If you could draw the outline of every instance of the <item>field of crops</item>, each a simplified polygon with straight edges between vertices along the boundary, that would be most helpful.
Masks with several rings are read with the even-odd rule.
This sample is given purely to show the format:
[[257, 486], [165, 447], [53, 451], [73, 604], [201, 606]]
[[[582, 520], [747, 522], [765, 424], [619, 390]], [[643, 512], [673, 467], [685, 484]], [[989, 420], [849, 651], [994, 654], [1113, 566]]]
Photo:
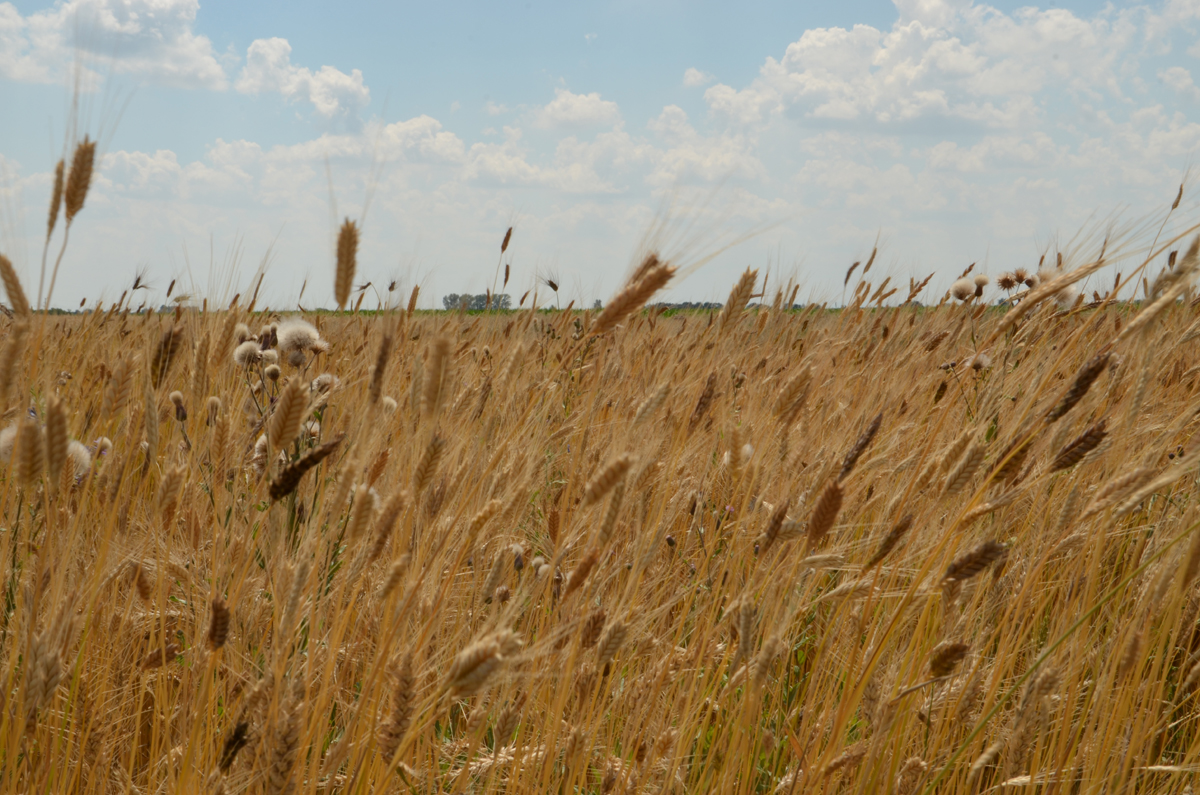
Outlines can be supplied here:
[[936, 307], [865, 308], [866, 287], [847, 310], [746, 308], [758, 279], [749, 271], [720, 312], [671, 314], [640, 308], [670, 268], [650, 260], [603, 312], [325, 314], [309, 319], [236, 309], [159, 315], [105, 307], [71, 318], [30, 312], [12, 268], [1, 262], [15, 316], [4, 321], [0, 379], [8, 407], [0, 440], [4, 609], [0, 621], [0, 790], [7, 792], [811, 792], [964, 792], [1041, 783], [1067, 791], [1182, 791], [1196, 767], [1200, 542], [1195, 494], [1199, 322], [1189, 299], [1194, 247], [1135, 305], [1055, 301], [1073, 272], [1049, 270], [1013, 309], [951, 299]]
[[[906, 300], [863, 268], [847, 275], [848, 307], [792, 309], [797, 292], [747, 271], [719, 311], [668, 313], [647, 304], [677, 274], [670, 263], [647, 254], [603, 310], [424, 313], [408, 309], [301, 316], [258, 310], [250, 294], [217, 308], [137, 313], [123, 300], [76, 316], [52, 316], [30, 301], [12, 264], [0, 257], [10, 313], [0, 320], [0, 589], [0, 792], [177, 793], [558, 792], [1190, 792], [1198, 759], [1196, 705], [1200, 690], [1200, 515], [1194, 494], [1200, 451], [1200, 315], [1192, 299], [1198, 244], [1177, 236], [1132, 263], [1137, 303], [1076, 289], [1105, 265], [1103, 253], [989, 279], [966, 274], [942, 298], [913, 281]], [[349, 303], [358, 228], [347, 220], [339, 236], [334, 295]], [[67, 178], [63, 203], [68, 224], [84, 203]]]

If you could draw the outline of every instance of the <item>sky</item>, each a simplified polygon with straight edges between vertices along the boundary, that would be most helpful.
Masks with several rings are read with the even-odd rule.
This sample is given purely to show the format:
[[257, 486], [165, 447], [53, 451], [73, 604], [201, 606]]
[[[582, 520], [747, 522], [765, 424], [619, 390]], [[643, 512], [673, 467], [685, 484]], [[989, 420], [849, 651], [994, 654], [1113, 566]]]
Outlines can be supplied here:
[[[511, 224], [509, 294], [537, 289], [539, 303], [608, 300], [648, 246], [682, 267], [668, 300], [721, 301], [747, 266], [768, 275], [768, 289], [794, 278], [807, 299], [841, 301], [846, 268], [880, 247], [872, 277], [902, 284], [935, 273], [930, 293], [944, 290], [969, 263], [992, 276], [1062, 251], [1072, 263], [1110, 239], [1156, 231], [1194, 160], [1200, 140], [1200, 0], [1135, 3], [1061, 2], [1039, 6], [947, 0], [728, 3], [657, 0], [567, 3], [199, 2], [195, 0], [17, 0], [0, 9], [0, 251], [11, 258], [29, 285], [38, 281], [54, 165], [77, 134], [100, 139], [101, 166], [63, 256], [54, 306], [114, 299], [143, 274], [149, 303], [164, 299], [167, 286], [218, 301], [246, 288], [264, 262], [263, 301], [278, 309], [331, 306], [336, 228], [345, 216], [362, 224], [358, 284], [373, 283], [363, 304], [407, 301], [409, 288], [420, 285], [423, 307], [441, 306], [441, 296], [499, 287], [500, 241]], [[1197, 219], [1191, 190], [1169, 221], [1168, 232]], [[61, 245], [61, 226], [50, 244], [51, 264]]]

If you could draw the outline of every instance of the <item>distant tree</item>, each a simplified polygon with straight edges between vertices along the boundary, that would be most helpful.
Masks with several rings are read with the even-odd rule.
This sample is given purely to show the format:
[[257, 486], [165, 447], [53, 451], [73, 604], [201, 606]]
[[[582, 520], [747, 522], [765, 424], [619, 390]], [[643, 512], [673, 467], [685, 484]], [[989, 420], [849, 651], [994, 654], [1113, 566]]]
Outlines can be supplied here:
[[471, 311], [482, 311], [486, 309], [510, 309], [512, 300], [510, 294], [499, 294], [490, 296], [490, 301], [487, 293], [475, 294], [466, 293], [462, 294], [453, 293], [442, 297], [444, 308], [449, 311], [462, 308]]

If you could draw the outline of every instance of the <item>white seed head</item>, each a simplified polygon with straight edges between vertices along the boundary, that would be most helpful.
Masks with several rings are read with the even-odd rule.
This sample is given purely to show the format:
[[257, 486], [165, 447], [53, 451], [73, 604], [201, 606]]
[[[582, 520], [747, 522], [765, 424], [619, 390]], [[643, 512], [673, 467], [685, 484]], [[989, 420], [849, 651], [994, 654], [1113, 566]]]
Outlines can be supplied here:
[[257, 362], [261, 359], [261, 353], [258, 343], [253, 340], [248, 340], [236, 346], [233, 356], [235, 364], [241, 367], [246, 367]]
[[960, 301], [965, 301], [974, 296], [976, 288], [974, 282], [969, 278], [962, 278], [953, 283], [950, 290], [952, 297]]

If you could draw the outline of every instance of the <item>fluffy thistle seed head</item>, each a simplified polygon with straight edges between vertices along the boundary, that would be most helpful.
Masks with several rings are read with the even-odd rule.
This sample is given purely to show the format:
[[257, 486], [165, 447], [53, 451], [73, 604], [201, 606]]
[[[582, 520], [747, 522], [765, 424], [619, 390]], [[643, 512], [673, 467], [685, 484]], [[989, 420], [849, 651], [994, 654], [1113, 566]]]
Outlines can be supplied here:
[[253, 340], [247, 340], [236, 347], [233, 354], [233, 358], [236, 365], [240, 367], [247, 367], [258, 362], [261, 358], [261, 352], [258, 343]]
[[11, 457], [16, 437], [17, 429], [16, 423], [0, 430], [0, 460], [7, 462]]
[[279, 366], [275, 364], [271, 364], [265, 368], [264, 373], [269, 380], [277, 381], [281, 374], [281, 370]]
[[992, 363], [991, 357], [986, 352], [981, 352], [970, 357], [967, 361], [968, 366], [975, 371], [980, 371], [991, 367]]
[[68, 446], [67, 453], [68, 458], [71, 463], [74, 478], [77, 480], [85, 476], [91, 467], [92, 459], [91, 452], [88, 447], [77, 440], [71, 440]]
[[340, 379], [333, 375], [328, 373], [322, 373], [313, 380], [310, 385], [310, 390], [315, 393], [322, 394], [337, 388], [340, 384]]
[[962, 278], [953, 283], [950, 290], [952, 297], [959, 301], [964, 302], [975, 296], [976, 287], [973, 281], [969, 278]]
[[976, 274], [973, 280], [975, 286], [974, 291], [974, 296], [977, 298], [982, 298], [985, 286], [986, 286], [990, 283], [990, 279], [985, 274]]
[[215, 423], [221, 412], [222, 404], [220, 398], [216, 396], [210, 396], [206, 402], [206, 407], [207, 419], [206, 424], [211, 426]]
[[183, 422], [187, 420], [188, 415], [185, 407], [182, 393], [177, 390], [169, 393], [169, 398], [174, 407], [174, 411], [176, 418], [179, 422]]
[[327, 343], [321, 340], [319, 332], [315, 326], [300, 318], [289, 318], [279, 325], [277, 331], [279, 352], [291, 361], [291, 354], [309, 352], [324, 352], [327, 348]]

